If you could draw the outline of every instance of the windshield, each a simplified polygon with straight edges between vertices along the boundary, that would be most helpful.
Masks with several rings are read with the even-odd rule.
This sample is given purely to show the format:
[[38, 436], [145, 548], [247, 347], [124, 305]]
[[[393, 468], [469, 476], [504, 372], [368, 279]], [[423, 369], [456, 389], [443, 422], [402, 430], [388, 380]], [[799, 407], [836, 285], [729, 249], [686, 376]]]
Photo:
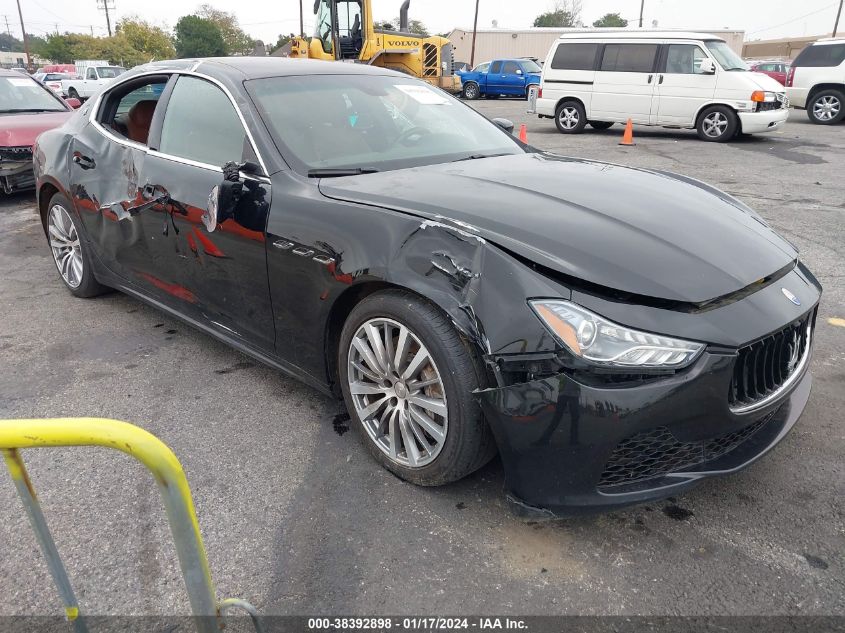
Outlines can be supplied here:
[[321, 75], [266, 78], [246, 81], [248, 88], [280, 151], [300, 162], [299, 168], [306, 172], [316, 168], [388, 170], [498, 154], [515, 154], [523, 152], [512, 136], [445, 92], [410, 78], [370, 75]]
[[98, 74], [101, 79], [110, 79], [115, 78], [121, 74], [125, 70], [121, 67], [98, 67]]
[[537, 63], [532, 60], [527, 60], [522, 62], [522, 65], [525, 71], [529, 73], [541, 73], [542, 71], [541, 67]]
[[728, 71], [737, 70], [749, 70], [748, 66], [724, 41], [707, 41], [705, 43], [708, 49], [724, 70]]
[[0, 114], [31, 111], [49, 111], [62, 112], [66, 110], [58, 100], [46, 89], [39, 83], [28, 77], [0, 77]]

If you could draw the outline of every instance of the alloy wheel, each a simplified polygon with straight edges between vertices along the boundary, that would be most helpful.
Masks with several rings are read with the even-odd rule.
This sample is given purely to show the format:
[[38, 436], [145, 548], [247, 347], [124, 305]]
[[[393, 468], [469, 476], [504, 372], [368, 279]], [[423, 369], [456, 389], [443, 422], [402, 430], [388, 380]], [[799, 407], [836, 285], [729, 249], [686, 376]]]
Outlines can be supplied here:
[[465, 94], [467, 98], [471, 100], [477, 98], [479, 93], [479, 89], [476, 85], [471, 83], [466, 86], [465, 90]]
[[568, 130], [576, 128], [580, 121], [580, 116], [577, 108], [570, 106], [564, 106], [561, 110], [558, 116], [561, 127]]
[[709, 114], [704, 118], [702, 127], [705, 135], [711, 138], [718, 138], [724, 134], [728, 126], [729, 122], [727, 117], [722, 112], [714, 111]]
[[392, 319], [380, 317], [368, 320], [359, 327], [352, 339], [348, 353], [348, 386], [355, 409], [370, 439], [392, 461], [408, 468], [420, 468], [430, 463], [438, 456], [445, 442], [448, 429], [448, 415], [445, 390], [441, 375], [428, 349], [408, 327]]
[[48, 220], [48, 238], [55, 263], [65, 283], [72, 288], [78, 288], [82, 281], [83, 273], [83, 261], [78, 233], [66, 209], [60, 205], [55, 205], [51, 208]]
[[840, 99], [833, 95], [825, 95], [814, 102], [813, 109], [814, 116], [820, 121], [830, 121], [834, 119], [839, 115], [841, 108], [841, 103]]

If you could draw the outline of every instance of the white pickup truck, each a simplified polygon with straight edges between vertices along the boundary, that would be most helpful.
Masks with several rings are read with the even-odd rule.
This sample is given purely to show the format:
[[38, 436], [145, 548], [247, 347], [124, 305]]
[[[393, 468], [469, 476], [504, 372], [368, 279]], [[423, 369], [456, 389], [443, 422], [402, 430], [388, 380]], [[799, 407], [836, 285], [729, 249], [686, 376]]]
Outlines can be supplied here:
[[108, 62], [97, 63], [85, 62], [77, 62], [77, 78], [67, 79], [61, 81], [63, 94], [70, 98], [88, 99], [126, 70], [121, 67], [108, 65]]

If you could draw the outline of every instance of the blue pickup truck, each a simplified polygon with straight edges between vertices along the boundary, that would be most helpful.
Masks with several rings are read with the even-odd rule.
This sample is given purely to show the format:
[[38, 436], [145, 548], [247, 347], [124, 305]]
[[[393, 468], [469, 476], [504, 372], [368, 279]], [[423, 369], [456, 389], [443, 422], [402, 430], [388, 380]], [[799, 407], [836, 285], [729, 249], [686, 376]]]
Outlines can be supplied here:
[[501, 95], [528, 97], [528, 86], [540, 83], [541, 69], [537, 63], [530, 59], [499, 59], [493, 61], [480, 64], [470, 71], [458, 73], [462, 83], [462, 94], [465, 99], [473, 100], [485, 96], [489, 98], [496, 98]]

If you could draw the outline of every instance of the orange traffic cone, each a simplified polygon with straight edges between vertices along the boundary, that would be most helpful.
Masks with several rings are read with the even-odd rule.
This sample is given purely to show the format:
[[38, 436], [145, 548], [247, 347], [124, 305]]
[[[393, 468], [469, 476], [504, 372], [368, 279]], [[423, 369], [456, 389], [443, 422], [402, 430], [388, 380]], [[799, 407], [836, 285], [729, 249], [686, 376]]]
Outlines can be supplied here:
[[619, 145], [628, 146], [634, 146], [635, 144], [633, 140], [633, 132], [632, 119], [628, 118], [624, 134], [622, 139]]
[[527, 129], [526, 124], [522, 124], [520, 125], [519, 136], [519, 140], [524, 143], [527, 143]]

